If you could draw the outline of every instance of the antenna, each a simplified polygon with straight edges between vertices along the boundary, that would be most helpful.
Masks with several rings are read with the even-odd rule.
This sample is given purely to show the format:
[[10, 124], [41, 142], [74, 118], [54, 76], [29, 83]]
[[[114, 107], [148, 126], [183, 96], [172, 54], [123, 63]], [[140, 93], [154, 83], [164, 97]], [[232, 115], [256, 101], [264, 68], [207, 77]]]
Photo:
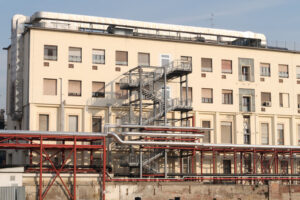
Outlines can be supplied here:
[[210, 18], [211, 28], [215, 27], [214, 26], [214, 14], [212, 12]]

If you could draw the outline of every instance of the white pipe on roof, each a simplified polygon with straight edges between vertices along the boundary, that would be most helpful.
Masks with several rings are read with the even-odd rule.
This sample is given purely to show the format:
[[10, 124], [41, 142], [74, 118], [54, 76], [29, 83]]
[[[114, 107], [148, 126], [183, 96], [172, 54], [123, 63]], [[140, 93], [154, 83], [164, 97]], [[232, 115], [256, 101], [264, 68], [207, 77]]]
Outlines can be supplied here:
[[31, 23], [35, 21], [35, 20], [44, 19], [56, 20], [80, 22], [85, 23], [100, 23], [104, 24], [117, 25], [150, 29], [164, 30], [175, 31], [188, 32], [198, 34], [208, 34], [228, 36], [239, 38], [245, 38], [260, 39], [262, 44], [262, 45], [266, 45], [266, 38], [264, 34], [247, 31], [246, 32], [229, 30], [221, 29], [207, 28], [188, 26], [157, 23], [138, 21], [112, 18], [100, 17], [88, 16], [62, 13], [46, 12], [35, 12], [31, 17]]

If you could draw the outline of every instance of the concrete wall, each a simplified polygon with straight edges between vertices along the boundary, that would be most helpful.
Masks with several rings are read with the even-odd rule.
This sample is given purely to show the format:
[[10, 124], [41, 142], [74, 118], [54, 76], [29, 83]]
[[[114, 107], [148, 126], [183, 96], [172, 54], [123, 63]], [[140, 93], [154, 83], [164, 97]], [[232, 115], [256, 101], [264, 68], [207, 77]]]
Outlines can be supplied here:
[[[214, 200], [212, 199], [221, 200], [254, 200], [275, 200], [296, 199], [300, 199], [300, 185], [284, 185], [278, 182], [273, 182], [268, 185], [229, 185], [223, 184], [221, 185], [205, 184], [198, 182], [127, 182], [106, 182], [106, 200], [134, 200], [136, 197], [140, 197], [144, 200], [174, 200], [175, 197], [180, 197], [181, 200]], [[77, 200], [99, 200], [101, 193], [101, 187], [99, 184], [97, 175], [87, 174], [80, 174], [77, 178]], [[30, 174], [24, 174], [23, 179], [23, 186], [25, 186], [26, 194], [26, 200], [36, 200], [36, 197], [38, 189], [38, 176]], [[49, 191], [45, 199], [47, 200], [62, 199], [60, 200], [67, 199], [66, 191], [65, 191], [59, 179], [56, 180], [53, 186]], [[72, 176], [66, 176], [62, 175], [63, 179], [68, 186], [68, 187], [72, 187]], [[44, 190], [51, 179], [43, 177], [43, 184]]]

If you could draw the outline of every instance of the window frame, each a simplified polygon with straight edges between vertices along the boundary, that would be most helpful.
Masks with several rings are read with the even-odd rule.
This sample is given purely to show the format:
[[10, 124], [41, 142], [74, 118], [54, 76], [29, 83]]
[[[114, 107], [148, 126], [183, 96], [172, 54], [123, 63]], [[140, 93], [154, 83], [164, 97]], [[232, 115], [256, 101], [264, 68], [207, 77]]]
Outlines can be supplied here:
[[[150, 53], [144, 52], [138, 52], [138, 66], [144, 66], [142, 67], [152, 66], [150, 64], [151, 62], [150, 57]], [[148, 55], [148, 57], [149, 63], [146, 65], [140, 64], [139, 60], [140, 61], [139, 59], [140, 57], [139, 58], [140, 54], [147, 55]]]
[[[201, 88], [201, 101], [202, 103], [206, 103], [213, 104], [213, 95], [214, 97], [213, 92], [213, 88]], [[211, 98], [207, 98], [203, 97], [203, 89], [207, 89], [211, 90]], [[209, 100], [206, 102], [207, 99], [211, 99], [211, 101]]]
[[[232, 61], [233, 60], [226, 59], [222, 59], [221, 62], [221, 73], [224, 74], [233, 74]], [[231, 63], [231, 72], [224, 72], [223, 69], [223, 61], [230, 61]]]
[[[232, 105], [233, 103], [233, 90], [227, 89], [222, 89], [222, 104], [227, 105]], [[225, 99], [224, 96], [225, 95], [230, 93], [223, 93], [224, 90], [229, 91], [231, 91], [230, 95], [231, 93], [231, 103], [226, 103], [224, 100]], [[229, 102], [230, 98], [227, 99], [229, 99], [228, 102]]]
[[[68, 53], [69, 53], [68, 56], [68, 62], [81, 63], [82, 63], [83, 59], [82, 58], [82, 48], [80, 47], [75, 47], [71, 46], [70, 48], [69, 46]], [[80, 61], [75, 61], [70, 59], [71, 54], [70, 56], [70, 50], [71, 48], [75, 49], [79, 49], [80, 51]]]
[[[99, 65], [97, 64], [104, 65], [105, 65], [106, 61], [106, 53], [105, 49], [92, 49], [92, 64]], [[93, 52], [94, 50], [101, 51], [105, 52], [104, 53], [104, 60], [103, 58], [104, 62], [102, 63], [94, 62], [94, 56], [95, 54]]]
[[[43, 95], [48, 96], [57, 96], [58, 92], [57, 91], [57, 79], [51, 78], [43, 78]], [[45, 80], [55, 80], [55, 94], [45, 94]]]
[[[213, 59], [211, 58], [204, 57], [202, 58], [201, 59], [201, 72], [205, 72], [203, 73], [209, 72], [213, 72]], [[206, 59], [211, 61], [211, 67], [210, 65], [211, 71], [208, 71], [202, 69], [207, 69], [203, 67], [203, 61]]]
[[[82, 81], [80, 80], [68, 80], [68, 96], [77, 97], [81, 97], [82, 95]], [[70, 95], [69, 88], [70, 90], [69, 86], [70, 88], [70, 81], [75, 81], [80, 82], [80, 95]]]
[[[58, 46], [56, 45], [50, 45], [44, 44], [44, 60], [51, 61], [57, 61], [58, 59]], [[56, 52], [55, 59], [45, 58], [45, 53], [46, 47], [55, 47], [56, 48]]]
[[[106, 94], [105, 87], [105, 82], [97, 81], [92, 81], [92, 98], [105, 98], [105, 92]], [[97, 83], [104, 84], [104, 88], [103, 86], [104, 90], [103, 94], [100, 93], [102, 92], [98, 92], [99, 93], [101, 94], [98, 96], [93, 94], [96, 93], [97, 93], [97, 92], [93, 92], [93, 86], [94, 82], [96, 84]]]
[[[129, 64], [129, 55], [128, 51], [116, 50], [115, 53], [115, 65], [124, 66], [128, 66]], [[126, 52], [126, 56], [127, 58], [126, 63], [122, 64], [123, 63], [117, 63], [122, 61], [117, 61], [117, 52]]]

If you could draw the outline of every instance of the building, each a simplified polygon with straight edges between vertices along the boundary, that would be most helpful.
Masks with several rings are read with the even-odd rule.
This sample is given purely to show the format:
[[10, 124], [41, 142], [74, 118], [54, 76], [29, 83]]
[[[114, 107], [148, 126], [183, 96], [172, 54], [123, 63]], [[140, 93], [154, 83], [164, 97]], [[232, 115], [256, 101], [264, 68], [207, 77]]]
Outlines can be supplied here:
[[[160, 97], [192, 101], [192, 107], [185, 116], [175, 109], [168, 111], [165, 123], [175, 125], [183, 124], [192, 125], [192, 117], [195, 126], [214, 129], [206, 133], [203, 142], [214, 144], [290, 145], [298, 145], [300, 128], [300, 53], [286, 49], [268, 47], [265, 35], [256, 33], [152, 23], [117, 19], [44, 12], [37, 12], [30, 17], [15, 15], [12, 21], [12, 41], [8, 48], [7, 93], [7, 128], [28, 130], [86, 132], [101, 132], [105, 123], [121, 124], [128, 123], [130, 108], [129, 97], [136, 94], [122, 85], [130, 70], [138, 66], [146, 67], [167, 65], [172, 62], [188, 63], [192, 70], [188, 77], [182, 76], [180, 80], [186, 80], [186, 85], [178, 85], [178, 81], [170, 81], [167, 86], [155, 89], [162, 92]], [[131, 123], [142, 124], [160, 124], [154, 120], [149, 120], [153, 110], [146, 108], [137, 120], [138, 109], [130, 112]], [[232, 163], [231, 158], [224, 161], [222, 171], [231, 170]], [[189, 160], [185, 160], [184, 164], [189, 165]], [[154, 101], [156, 97], [148, 97]]]

